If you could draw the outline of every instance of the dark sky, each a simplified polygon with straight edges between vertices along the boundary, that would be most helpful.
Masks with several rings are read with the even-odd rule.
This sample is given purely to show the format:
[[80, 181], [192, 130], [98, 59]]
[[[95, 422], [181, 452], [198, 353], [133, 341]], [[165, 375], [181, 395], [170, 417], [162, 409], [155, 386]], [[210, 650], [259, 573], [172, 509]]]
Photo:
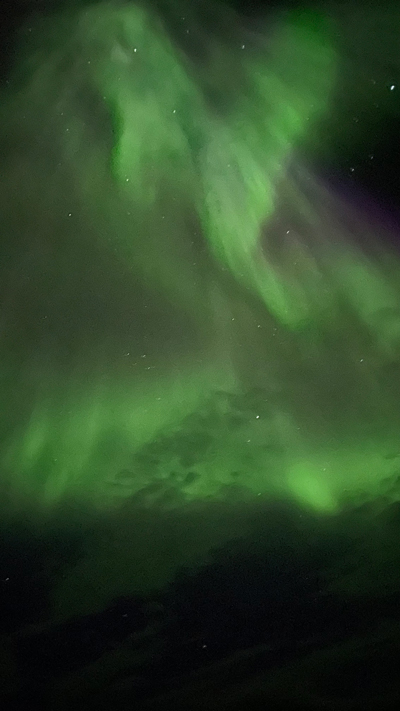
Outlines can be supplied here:
[[[35, 513], [16, 523], [5, 516], [0, 529], [1, 650], [9, 698], [28, 710], [33, 697], [43, 709], [80, 708], [110, 709], [116, 697], [122, 710], [133, 698], [141, 700], [166, 692], [165, 700], [151, 702], [150, 709], [265, 709], [281, 693], [284, 711], [319, 709], [327, 699], [333, 708], [381, 711], [398, 708], [399, 614], [399, 560], [398, 449], [384, 452], [385, 464], [395, 472], [375, 501], [362, 496], [332, 519], [281, 501], [249, 500], [240, 484], [229, 485], [229, 500], [197, 502], [171, 510], [178, 501], [156, 480], [137, 498], [103, 517], [67, 501], [49, 517], [28, 498], [12, 503]], [[69, 273], [64, 267], [61, 241], [44, 243], [38, 225], [48, 221], [38, 210], [42, 222], [29, 227], [29, 215], [24, 217], [25, 251], [5, 299], [14, 320], [11, 360], [19, 385], [2, 373], [2, 431], [10, 432], [36, 403], [38, 384], [49, 390], [46, 351], [64, 366], [72, 351], [91, 375], [92, 356], [104, 331], [109, 335], [111, 360], [136, 339], [140, 359], [143, 341], [158, 366], [168, 353], [167, 371], [180, 343], [182, 352], [200, 344], [202, 333], [192, 332], [194, 322], [156, 297], [141, 294], [128, 269], [113, 255], [96, 250], [93, 232], [71, 227], [65, 233], [73, 246], [87, 245]], [[398, 139], [400, 82], [399, 32], [395, 4], [356, 2], [317, 3], [336, 20], [339, 69], [331, 112], [299, 150], [298, 163], [307, 160], [309, 168], [378, 223], [396, 227], [389, 237], [397, 247], [400, 200], [400, 144]], [[218, 449], [221, 403], [218, 399], [211, 408], [197, 414], [195, 436], [188, 430], [170, 434], [142, 453], [137, 465], [155, 472], [165, 448], [172, 484], [180, 477], [178, 460], [185, 459], [188, 483], [197, 482], [196, 462], [210, 446]], [[12, 0], [2, 3], [1, 81], [5, 83], [14, 60], [17, 31], [28, 17], [72, 4], [68, 0]], [[266, 404], [262, 387], [231, 401], [230, 427], [239, 427], [262, 406], [272, 413], [284, 387], [295, 401], [293, 352], [285, 342], [278, 352], [287, 378]], [[295, 2], [237, 2], [229, 3], [242, 15], [244, 25], [256, 34], [267, 12], [302, 6]], [[347, 392], [353, 384], [340, 373], [333, 337], [332, 360], [320, 371], [321, 391]], [[253, 322], [240, 340], [246, 344], [241, 364], [253, 386], [265, 365], [265, 355], [252, 352]], [[300, 402], [306, 402], [322, 431], [327, 410], [315, 408], [307, 380], [299, 384]], [[175, 17], [165, 0], [156, 2], [176, 37]], [[392, 394], [398, 386], [398, 361], [385, 371]], [[19, 242], [11, 239], [2, 249], [18, 264]], [[116, 485], [129, 487], [130, 470], [122, 469]], [[87, 354], [73, 335], [79, 331], [87, 331]], [[373, 439], [376, 427], [357, 422], [357, 428]], [[76, 613], [76, 620], [52, 626], [52, 617], [64, 618]], [[228, 293], [242, 305], [240, 288], [228, 285]], [[43, 350], [31, 353], [28, 345], [43, 337]], [[308, 700], [302, 699], [304, 678], [312, 681]], [[281, 456], [280, 444], [269, 445], [272, 458]], [[216, 8], [201, 2], [209, 21]], [[284, 204], [277, 221], [287, 219], [290, 212]], [[236, 462], [232, 475], [238, 480], [242, 474]], [[133, 324], [131, 303], [140, 316]], [[41, 317], [54, 321], [53, 333]], [[47, 292], [58, 296], [48, 306]], [[275, 347], [271, 330], [268, 354]], [[160, 579], [164, 587], [151, 593]], [[25, 388], [19, 366], [29, 382]], [[53, 397], [58, 414], [58, 390]], [[260, 306], [251, 304], [257, 318]], [[130, 369], [124, 360], [120, 373]]]

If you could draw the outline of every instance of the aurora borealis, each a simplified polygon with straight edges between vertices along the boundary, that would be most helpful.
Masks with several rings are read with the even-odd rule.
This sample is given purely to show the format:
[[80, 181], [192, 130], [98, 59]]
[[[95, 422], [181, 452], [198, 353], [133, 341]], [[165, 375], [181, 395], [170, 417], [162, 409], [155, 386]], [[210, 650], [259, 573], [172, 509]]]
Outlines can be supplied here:
[[[400, 345], [399, 260], [392, 229], [366, 214], [361, 201], [326, 180], [332, 146], [323, 145], [328, 132], [340, 134], [339, 98], [346, 60], [333, 14], [319, 10], [273, 11], [256, 29], [247, 27], [231, 8], [195, 5], [182, 16], [180, 4], [100, 2], [61, 10], [28, 22], [20, 32], [12, 67], [0, 95], [2, 175], [1, 332], [2, 405], [0, 458], [5, 518], [45, 520], [71, 500], [98, 517], [127, 516], [126, 511], [185, 511], [187, 506], [282, 498], [321, 515], [334, 515], [345, 505], [382, 495], [396, 501], [399, 447], [396, 369]], [[395, 83], [385, 87], [387, 101], [398, 102]]]

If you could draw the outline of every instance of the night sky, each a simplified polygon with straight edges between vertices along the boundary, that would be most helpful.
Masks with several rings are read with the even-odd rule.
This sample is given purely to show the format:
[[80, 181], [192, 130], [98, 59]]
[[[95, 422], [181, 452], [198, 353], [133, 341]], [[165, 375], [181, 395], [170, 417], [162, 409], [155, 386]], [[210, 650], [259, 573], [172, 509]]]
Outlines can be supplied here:
[[210, 1], [77, 2], [20, 0], [2, 3], [0, 70], [0, 563], [0, 697], [8, 709], [229, 709], [390, 711], [399, 708], [400, 610], [400, 192], [400, 97], [399, 10], [395, 2], [214, 2]]

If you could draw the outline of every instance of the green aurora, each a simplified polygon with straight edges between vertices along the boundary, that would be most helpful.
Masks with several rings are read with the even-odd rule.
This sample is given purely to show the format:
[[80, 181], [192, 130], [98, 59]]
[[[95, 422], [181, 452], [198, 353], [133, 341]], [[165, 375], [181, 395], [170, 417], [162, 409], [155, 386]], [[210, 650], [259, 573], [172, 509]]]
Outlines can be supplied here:
[[[192, 55], [175, 39], [158, 13], [141, 4], [104, 2], [40, 20], [24, 28], [14, 68], [1, 96], [2, 216], [2, 366], [3, 400], [1, 460], [5, 510], [18, 516], [27, 511], [47, 512], [69, 497], [101, 510], [120, 508], [128, 499], [142, 506], [180, 507], [193, 500], [216, 500], [231, 496], [284, 496], [321, 512], [334, 512], [348, 496], [372, 495], [394, 482], [398, 449], [394, 393], [379, 380], [381, 365], [394, 361], [400, 332], [397, 258], [383, 252], [374, 257], [354, 244], [343, 228], [340, 215], [349, 208], [324, 189], [297, 156], [302, 149], [318, 151], [318, 125], [331, 111], [341, 64], [332, 22], [312, 12], [277, 13], [258, 37], [243, 31], [233, 11], [221, 10], [221, 28], [207, 35], [194, 9], [183, 19], [176, 11], [176, 34], [192, 33], [194, 46]], [[278, 249], [272, 226], [284, 199], [319, 244], [315, 250], [299, 230]], [[372, 230], [359, 218], [367, 245]], [[299, 162], [296, 180], [292, 175], [292, 164]]]

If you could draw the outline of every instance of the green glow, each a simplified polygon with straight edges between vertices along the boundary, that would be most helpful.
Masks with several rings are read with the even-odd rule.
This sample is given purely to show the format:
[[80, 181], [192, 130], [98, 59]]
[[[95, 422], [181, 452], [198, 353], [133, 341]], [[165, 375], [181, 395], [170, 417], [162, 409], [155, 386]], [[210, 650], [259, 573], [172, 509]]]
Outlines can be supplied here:
[[[238, 281], [261, 297], [268, 309], [284, 324], [295, 328], [309, 316], [306, 299], [275, 273], [259, 248], [260, 230], [273, 213], [276, 186], [284, 171], [294, 145], [307, 133], [313, 120], [326, 110], [334, 78], [335, 56], [326, 27], [319, 28], [314, 15], [295, 15], [275, 29], [267, 51], [250, 52], [249, 59], [243, 51], [240, 64], [245, 90], [244, 97], [237, 97], [228, 118], [223, 120], [207, 103], [182, 59], [155, 20], [141, 9], [129, 7], [118, 12], [113, 8], [111, 13], [96, 10], [88, 15], [82, 29], [86, 40], [95, 43], [104, 37], [114, 38], [94, 72], [96, 82], [112, 112], [115, 137], [112, 162], [114, 174], [141, 210], [158, 206], [159, 195], [166, 181], [181, 201], [194, 200], [213, 253], [222, 264], [229, 268]], [[160, 271], [165, 281], [171, 273], [176, 290], [176, 280], [172, 263], [168, 269], [164, 253]], [[147, 249], [145, 259], [151, 261], [153, 272], [159, 259], [157, 242], [154, 255]], [[211, 65], [210, 71], [216, 73], [221, 47], [214, 47], [211, 40], [210, 54], [215, 53], [216, 66]]]
[[[1, 204], [10, 239], [17, 233], [30, 244], [30, 229], [48, 254], [48, 273], [67, 243], [72, 252], [59, 272], [61, 294], [81, 288], [77, 308], [60, 300], [60, 317], [85, 305], [85, 283], [67, 282], [94, 243], [98, 262], [116, 271], [115, 281], [139, 284], [134, 295], [159, 306], [168, 332], [177, 322], [179, 334], [166, 354], [168, 337], [159, 335], [149, 356], [147, 333], [126, 349], [122, 334], [118, 352], [107, 329], [90, 342], [93, 319], [84, 324], [87, 334], [71, 332], [71, 354], [66, 372], [55, 364], [41, 370], [37, 363], [57, 338], [49, 327], [39, 344], [28, 339], [22, 375], [13, 372], [5, 400], [22, 401], [26, 380], [35, 392], [15, 427], [4, 435], [0, 461], [15, 498], [28, 498], [32, 506], [50, 506], [69, 494], [99, 506], [116, 506], [137, 496], [142, 505], [176, 505], [193, 499], [284, 494], [321, 511], [335, 511], [345, 489], [358, 491], [362, 483], [373, 490], [384, 476], [391, 476], [397, 466], [384, 455], [398, 446], [396, 436], [375, 444], [377, 455], [365, 454], [369, 437], [357, 439], [339, 456], [321, 443], [339, 426], [329, 423], [319, 437], [317, 454], [314, 437], [286, 394], [274, 399], [269, 375], [259, 386], [268, 394], [242, 410], [239, 402], [246, 388], [238, 350], [250, 359], [255, 353], [268, 369], [273, 337], [288, 344], [289, 358], [318, 355], [315, 368], [339, 358], [363, 388], [370, 387], [369, 406], [380, 389], [372, 364], [351, 340], [353, 325], [367, 330], [380, 356], [393, 353], [400, 334], [397, 289], [382, 267], [354, 248], [332, 245], [325, 225], [334, 225], [333, 212], [319, 197], [318, 188], [302, 174], [299, 187], [288, 175], [288, 164], [329, 108], [337, 73], [337, 56], [328, 23], [310, 13], [283, 15], [272, 21], [267, 40], [246, 46], [236, 43], [208, 37], [206, 57], [200, 68], [173, 42], [157, 16], [139, 6], [104, 3], [40, 25], [32, 33], [34, 45], [2, 96], [3, 146], [11, 142], [4, 168], [9, 178]], [[320, 244], [322, 256], [315, 254], [302, 235], [290, 240], [281, 260], [270, 257], [271, 245], [262, 243], [262, 232], [274, 216], [283, 190]], [[354, 313], [333, 348], [318, 346], [342, 318], [341, 303]], [[39, 301], [41, 288], [47, 294], [36, 321], [59, 311], [45, 276], [33, 293]], [[317, 195], [320, 213], [317, 217], [301, 181]], [[381, 394], [383, 416], [390, 419], [392, 402]], [[15, 357], [4, 348], [4, 370]], [[217, 390], [232, 394], [233, 401], [218, 399]], [[330, 404], [317, 403], [330, 421]], [[365, 465], [374, 461], [374, 472], [366, 476]], [[340, 430], [345, 432], [349, 419], [344, 414]], [[354, 364], [366, 360], [362, 375]], [[86, 336], [93, 348], [85, 355]], [[324, 418], [316, 411], [313, 426]], [[94, 350], [99, 363], [90, 363]]]
[[212, 139], [206, 149], [202, 167], [205, 203], [201, 210], [206, 232], [217, 257], [230, 268], [238, 280], [261, 297], [269, 311], [285, 325], [295, 329], [310, 317], [308, 304], [302, 294], [276, 273], [260, 250], [259, 241], [261, 227], [274, 214], [276, 187], [284, 172], [294, 146], [312, 126], [312, 120], [326, 109], [334, 80], [335, 56], [328, 33], [312, 30], [312, 23], [306, 23], [301, 15], [302, 21], [285, 24], [272, 40], [267, 67], [265, 57], [251, 58], [248, 65], [251, 91], [230, 118], [228, 125], [216, 121], [211, 131]]

